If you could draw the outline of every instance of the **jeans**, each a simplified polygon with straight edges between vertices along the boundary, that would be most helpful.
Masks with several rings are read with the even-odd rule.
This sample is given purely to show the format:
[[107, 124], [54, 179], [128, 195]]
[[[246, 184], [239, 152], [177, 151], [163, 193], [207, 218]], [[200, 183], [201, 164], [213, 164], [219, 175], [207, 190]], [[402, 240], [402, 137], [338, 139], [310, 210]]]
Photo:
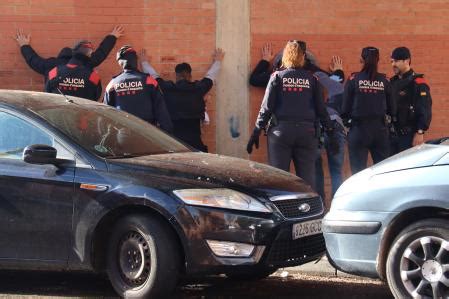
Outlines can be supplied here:
[[[345, 148], [346, 136], [343, 130], [338, 130], [340, 131], [335, 132], [339, 147], [339, 151], [335, 154], [331, 154], [329, 150], [328, 139], [326, 135], [325, 140], [325, 149], [327, 153], [328, 165], [331, 179], [332, 189], [332, 198], [339, 187], [342, 183], [343, 179], [343, 175], [342, 173], [344, 161], [344, 152]], [[316, 160], [316, 191], [325, 199], [324, 184], [324, 173], [323, 169], [321, 153], [321, 148], [318, 151], [318, 156]]]

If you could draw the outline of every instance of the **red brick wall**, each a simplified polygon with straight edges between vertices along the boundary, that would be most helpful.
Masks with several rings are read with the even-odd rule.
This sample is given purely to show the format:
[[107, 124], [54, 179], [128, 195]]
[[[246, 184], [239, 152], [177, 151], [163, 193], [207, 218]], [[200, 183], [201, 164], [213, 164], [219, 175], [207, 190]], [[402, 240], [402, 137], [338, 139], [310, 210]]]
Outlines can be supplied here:
[[[32, 46], [43, 56], [55, 56], [63, 46], [72, 46], [77, 39], [86, 38], [97, 44], [117, 24], [123, 24], [127, 35], [118, 41], [118, 45], [111, 55], [99, 68], [104, 87], [113, 74], [120, 72], [114, 58], [117, 47], [124, 44], [131, 44], [137, 48], [145, 47], [148, 51], [153, 65], [164, 77], [173, 78], [172, 71], [175, 64], [184, 61], [192, 63], [195, 78], [199, 78], [204, 74], [211, 62], [211, 54], [215, 46], [215, 0], [209, 0], [65, 0], [1, 0], [0, 5], [0, 88], [42, 90], [43, 78], [28, 68], [19, 53], [19, 49], [12, 36], [18, 27], [32, 34]], [[412, 66], [419, 72], [425, 73], [430, 84], [434, 103], [434, 117], [430, 132], [425, 138], [449, 135], [447, 113], [449, 109], [449, 100], [444, 91], [446, 81], [445, 74], [449, 63], [444, 54], [448, 53], [449, 6], [447, 1], [433, 0], [363, 1], [341, 0], [330, 1], [324, 0], [250, 0], [251, 8], [250, 22], [251, 30], [251, 67], [260, 59], [260, 48], [266, 42], [273, 42], [275, 50], [280, 50], [287, 40], [294, 38], [306, 40], [310, 48], [318, 58], [324, 69], [332, 55], [340, 55], [344, 60], [346, 74], [359, 70], [359, 57], [361, 48], [368, 45], [379, 46], [381, 53], [381, 71], [392, 74], [389, 64], [389, 54], [394, 47], [405, 45], [412, 49], [413, 61]], [[213, 123], [205, 129], [204, 138], [211, 151], [215, 152], [215, 98], [213, 93], [208, 108]], [[251, 88], [250, 128], [252, 128], [261, 102], [263, 91]], [[260, 148], [251, 158], [262, 162], [266, 162], [265, 137]]]
[[[424, 73], [430, 84], [433, 101], [433, 121], [427, 138], [442, 136], [449, 136], [449, 98], [445, 89], [447, 82], [449, 36], [447, 32], [449, 28], [449, 1], [422, 1], [418, 0], [406, 1], [389, 1], [385, 0], [365, 1], [339, 0], [335, 1], [319, 0], [312, 1], [262, 0], [251, 0], [251, 64], [253, 68], [261, 57], [260, 49], [265, 42], [272, 42], [277, 53], [289, 39], [301, 39], [307, 41], [308, 48], [316, 55], [322, 68], [327, 68], [331, 55], [339, 55], [344, 59], [345, 74], [360, 70], [359, 60], [361, 49], [366, 46], [375, 46], [379, 48], [381, 57], [380, 70], [390, 76], [393, 74], [389, 63], [391, 50], [399, 46], [408, 46], [412, 53], [412, 67], [418, 72]], [[263, 95], [263, 91], [252, 88], [251, 101], [250, 128], [253, 128]], [[266, 161], [265, 142], [252, 158], [259, 161]], [[345, 173], [349, 176], [349, 170], [346, 165]]]
[[[126, 35], [118, 41], [116, 47], [106, 61], [98, 67], [104, 88], [112, 76], [121, 70], [115, 61], [115, 52], [121, 45], [130, 44], [139, 49], [143, 47], [147, 49], [153, 65], [164, 77], [172, 79], [175, 64], [186, 61], [192, 64], [194, 78], [200, 78], [204, 75], [212, 61], [212, 54], [215, 47], [215, 0], [173, 0], [167, 1], [129, 0], [3, 0], [0, 3], [0, 88], [35, 90], [43, 90], [43, 79], [26, 65], [19, 52], [19, 48], [12, 37], [18, 27], [31, 34], [31, 44], [39, 54], [45, 57], [56, 56], [62, 47], [71, 46], [79, 39], [86, 38], [98, 45], [104, 36], [117, 24], [124, 25]], [[211, 125], [207, 126], [204, 133], [204, 139], [211, 149], [215, 152], [215, 97], [212, 95], [208, 108], [212, 121]]]

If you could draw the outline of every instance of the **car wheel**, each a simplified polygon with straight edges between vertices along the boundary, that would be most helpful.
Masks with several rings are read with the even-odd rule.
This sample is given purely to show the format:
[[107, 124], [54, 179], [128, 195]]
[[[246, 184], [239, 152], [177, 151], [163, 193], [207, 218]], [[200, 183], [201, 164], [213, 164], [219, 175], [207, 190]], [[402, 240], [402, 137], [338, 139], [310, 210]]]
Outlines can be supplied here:
[[429, 219], [416, 222], [403, 230], [394, 241], [389, 253], [386, 266], [388, 283], [395, 298], [448, 298], [449, 294], [449, 222], [441, 219]]
[[126, 298], [166, 298], [169, 293], [173, 291], [178, 281], [180, 270], [180, 250], [171, 230], [164, 224], [148, 215], [130, 215], [121, 219], [114, 225], [107, 249], [107, 273], [113, 287], [120, 296]]
[[247, 281], [256, 280], [260, 280], [269, 277], [269, 276], [277, 271], [277, 268], [259, 267], [256, 268], [239, 272], [235, 272], [227, 273], [226, 276], [231, 279], [236, 280], [243, 280]]

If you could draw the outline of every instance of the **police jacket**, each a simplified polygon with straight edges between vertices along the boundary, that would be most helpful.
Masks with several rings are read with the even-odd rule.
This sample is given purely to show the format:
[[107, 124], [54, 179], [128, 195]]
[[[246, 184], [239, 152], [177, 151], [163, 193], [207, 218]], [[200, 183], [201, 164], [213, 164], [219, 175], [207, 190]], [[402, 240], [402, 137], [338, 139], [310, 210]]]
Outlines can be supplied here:
[[[43, 58], [37, 54], [33, 48], [29, 45], [25, 45], [21, 47], [21, 53], [29, 67], [38, 73], [45, 76], [45, 82], [48, 78], [48, 72], [55, 67], [59, 65], [67, 64], [70, 59], [72, 58], [72, 54], [70, 48], [65, 48], [61, 51], [57, 57]], [[117, 40], [115, 36], [111, 35], [107, 35], [103, 40], [98, 47], [92, 54], [89, 63], [88, 61], [90, 67], [93, 68], [101, 64], [106, 58], [110, 52], [114, 47]]]
[[424, 78], [423, 74], [417, 74], [411, 69], [400, 78], [397, 75], [391, 78], [392, 94], [394, 100], [397, 106], [397, 123], [398, 127], [403, 128], [409, 127], [415, 130], [426, 130], [429, 128], [432, 116], [432, 100], [429, 86]]
[[204, 78], [201, 80], [192, 82], [185, 80], [180, 80], [176, 82], [170, 81], [166, 81], [160, 78], [156, 79], [163, 93], [166, 103], [168, 111], [173, 121], [177, 120], [196, 119], [200, 120], [204, 118], [205, 105], [204, 98], [205, 94], [213, 87], [213, 81], [208, 78]]
[[384, 74], [377, 73], [372, 81], [370, 75], [365, 72], [358, 72], [351, 75], [345, 86], [342, 107], [342, 117], [347, 119], [362, 120], [378, 119], [382, 120], [386, 113], [394, 117], [396, 113], [396, 109], [391, 94], [391, 88], [389, 82]]
[[69, 62], [65, 65], [61, 65], [53, 68], [48, 75], [48, 80], [45, 87], [45, 91], [47, 92], [59, 94], [59, 90], [64, 94], [79, 97], [96, 101], [101, 95], [102, 89], [100, 77], [96, 71], [86, 65], [87, 57], [83, 55], [76, 55], [69, 60]]
[[319, 119], [326, 129], [330, 129], [332, 125], [324, 103], [322, 90], [318, 82], [317, 78], [313, 76], [311, 72], [301, 68], [290, 68], [274, 72], [271, 77], [266, 90], [258, 117], [256, 121], [256, 127], [261, 129], [266, 127], [267, 123], [273, 113], [278, 121], [290, 121], [313, 122]]
[[109, 83], [106, 88], [104, 96], [104, 103], [134, 115], [152, 124], [158, 124], [164, 130], [168, 132], [172, 132], [172, 123], [166, 108], [164, 99], [158, 88], [158, 83], [154, 78], [147, 74], [131, 69], [125, 69], [122, 73], [114, 77]]

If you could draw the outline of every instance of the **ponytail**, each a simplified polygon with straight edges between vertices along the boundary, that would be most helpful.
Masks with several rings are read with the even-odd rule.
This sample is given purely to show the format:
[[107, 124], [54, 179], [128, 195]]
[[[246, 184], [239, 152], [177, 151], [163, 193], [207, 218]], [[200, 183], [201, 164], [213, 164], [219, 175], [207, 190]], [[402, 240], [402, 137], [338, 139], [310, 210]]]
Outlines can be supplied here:
[[376, 75], [378, 71], [379, 53], [378, 49], [374, 47], [367, 47], [362, 50], [361, 58], [362, 57], [364, 64], [361, 71], [367, 73], [369, 76], [370, 80], [374, 80]]

